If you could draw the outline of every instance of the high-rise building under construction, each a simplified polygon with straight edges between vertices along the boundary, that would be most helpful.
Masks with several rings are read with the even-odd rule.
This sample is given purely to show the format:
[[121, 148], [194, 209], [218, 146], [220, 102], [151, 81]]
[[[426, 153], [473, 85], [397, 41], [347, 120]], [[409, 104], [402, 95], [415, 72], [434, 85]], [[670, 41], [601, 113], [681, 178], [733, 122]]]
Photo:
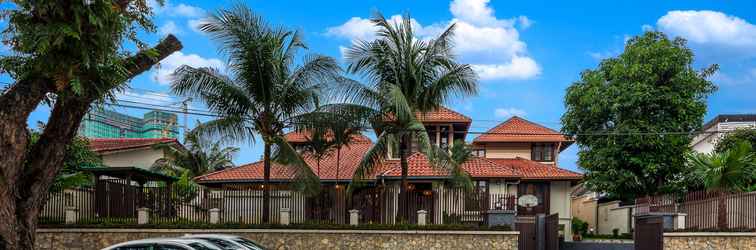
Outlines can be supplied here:
[[105, 110], [100, 108], [92, 108], [84, 117], [78, 130], [78, 135], [90, 138], [176, 138], [178, 134], [177, 115], [170, 113], [159, 111], [150, 111], [140, 118], [109, 110]]

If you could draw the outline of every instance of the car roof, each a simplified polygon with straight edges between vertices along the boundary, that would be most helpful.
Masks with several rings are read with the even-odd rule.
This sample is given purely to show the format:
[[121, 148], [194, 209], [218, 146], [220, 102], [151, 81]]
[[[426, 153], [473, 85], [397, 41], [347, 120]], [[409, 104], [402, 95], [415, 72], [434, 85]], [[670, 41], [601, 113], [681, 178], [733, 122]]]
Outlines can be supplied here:
[[148, 239], [143, 239], [124, 242], [111, 246], [111, 248], [116, 247], [133, 244], [142, 244], [165, 243], [177, 243], [181, 244], [186, 245], [193, 243], [202, 243], [207, 246], [211, 247], [215, 247], [215, 245], [207, 241], [199, 239], [187, 238], [150, 238]]

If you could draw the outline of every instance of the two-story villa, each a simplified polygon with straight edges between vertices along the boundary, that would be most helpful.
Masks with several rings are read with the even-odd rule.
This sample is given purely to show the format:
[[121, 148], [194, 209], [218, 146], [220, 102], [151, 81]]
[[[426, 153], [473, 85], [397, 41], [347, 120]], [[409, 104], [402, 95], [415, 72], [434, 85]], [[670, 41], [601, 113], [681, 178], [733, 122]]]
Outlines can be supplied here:
[[[350, 204], [342, 204], [335, 200], [333, 207], [339, 210], [328, 214], [340, 223], [350, 209], [361, 210], [361, 216], [385, 223], [394, 223], [405, 214], [403, 220], [413, 222], [417, 210], [427, 211], [431, 223], [483, 223], [486, 211], [503, 210], [516, 213], [518, 222], [531, 224], [536, 214], [559, 214], [559, 224], [564, 225], [564, 235], [570, 235], [570, 188], [582, 178], [581, 174], [559, 168], [559, 153], [571, 145], [573, 141], [556, 131], [518, 117], [513, 117], [476, 137], [472, 142], [474, 157], [462, 164], [462, 168], [473, 180], [473, 191], [453, 186], [448, 171], [433, 166], [423, 154], [415, 152], [409, 154], [408, 161], [409, 198], [399, 195], [401, 170], [396, 150], [389, 149], [386, 159], [368, 178], [368, 185], [354, 192]], [[359, 136], [354, 144], [342, 149], [339, 162], [334, 154], [329, 154], [317, 164], [313, 157], [305, 156], [307, 162], [320, 179], [326, 194], [331, 197], [340, 197], [334, 193], [343, 192], [343, 186], [351, 182], [354, 171], [364, 155], [373, 144], [367, 136]], [[473, 120], [462, 114], [443, 107], [436, 111], [416, 115], [424, 123], [431, 142], [443, 148], [449, 147], [455, 140], [465, 140]], [[195, 178], [197, 182], [211, 188], [219, 188], [229, 185], [259, 185], [262, 180], [262, 162], [257, 162], [216, 172]], [[294, 173], [285, 166], [273, 164], [270, 179], [279, 186], [293, 182]], [[310, 201], [303, 204], [296, 204], [292, 211], [301, 211], [304, 215], [295, 217], [307, 220], [316, 215]], [[299, 133], [286, 134], [287, 140], [296, 146], [306, 143], [306, 135]], [[525, 208], [517, 199], [528, 195], [529, 204]], [[400, 196], [410, 200], [400, 207]]]

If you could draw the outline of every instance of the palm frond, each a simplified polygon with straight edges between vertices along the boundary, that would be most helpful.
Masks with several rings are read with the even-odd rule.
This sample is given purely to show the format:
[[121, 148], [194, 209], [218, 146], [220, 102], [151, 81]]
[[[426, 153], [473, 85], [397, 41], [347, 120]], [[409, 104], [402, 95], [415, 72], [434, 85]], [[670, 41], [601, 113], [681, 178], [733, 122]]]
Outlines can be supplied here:
[[297, 190], [306, 194], [307, 195], [313, 195], [318, 193], [320, 189], [320, 181], [318, 177], [295, 149], [282, 137], [276, 135], [273, 139], [275, 147], [274, 146], [273, 160], [276, 162], [292, 169], [295, 174], [295, 179], [294, 186]]

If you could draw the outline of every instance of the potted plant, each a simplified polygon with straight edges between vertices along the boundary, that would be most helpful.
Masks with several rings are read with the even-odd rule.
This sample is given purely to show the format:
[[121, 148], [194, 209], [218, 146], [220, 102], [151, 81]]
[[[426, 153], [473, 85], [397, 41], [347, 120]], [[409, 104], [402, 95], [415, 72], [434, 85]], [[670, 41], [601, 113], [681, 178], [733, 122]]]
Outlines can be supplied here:
[[587, 232], [588, 224], [588, 223], [583, 221], [578, 218], [574, 218], [573, 217], [572, 222], [573, 241], [580, 241], [582, 240], [582, 236]]

